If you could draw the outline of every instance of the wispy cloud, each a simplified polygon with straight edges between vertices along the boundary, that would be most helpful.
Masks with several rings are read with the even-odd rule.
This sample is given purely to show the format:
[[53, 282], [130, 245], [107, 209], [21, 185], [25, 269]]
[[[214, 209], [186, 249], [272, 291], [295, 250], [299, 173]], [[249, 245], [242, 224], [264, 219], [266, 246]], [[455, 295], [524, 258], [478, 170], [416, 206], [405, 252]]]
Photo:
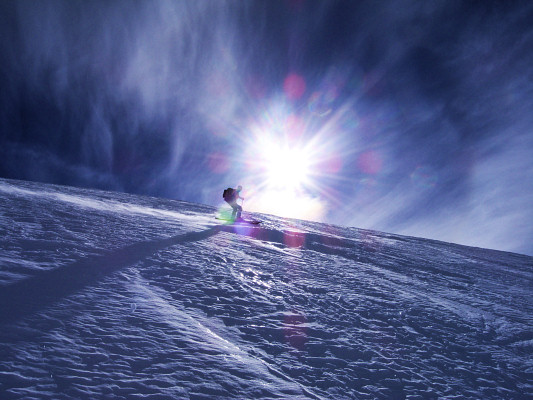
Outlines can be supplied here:
[[[323, 141], [322, 153], [316, 156], [323, 171], [302, 196], [328, 221], [509, 250], [532, 253], [533, 229], [522, 221], [531, 220], [532, 176], [532, 52], [533, 30], [528, 23], [533, 5], [398, 1], [376, 2], [204, 1], [139, 2], [4, 1], [0, 7], [0, 35], [2, 91], [0, 95], [0, 172], [2, 176], [108, 188], [218, 204], [222, 187], [245, 181], [254, 186], [243, 156], [255, 125], [299, 135], [301, 140]], [[257, 192], [255, 202], [273, 204]]]

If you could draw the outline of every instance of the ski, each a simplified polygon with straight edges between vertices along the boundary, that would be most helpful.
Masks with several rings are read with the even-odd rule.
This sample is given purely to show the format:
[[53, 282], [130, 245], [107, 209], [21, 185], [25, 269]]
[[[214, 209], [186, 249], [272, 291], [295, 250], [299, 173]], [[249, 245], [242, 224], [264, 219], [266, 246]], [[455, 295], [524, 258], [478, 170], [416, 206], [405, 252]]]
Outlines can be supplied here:
[[261, 221], [257, 220], [248, 220], [241, 218], [235, 220], [217, 217], [214, 217], [218, 220], [224, 221], [228, 223], [229, 224], [248, 224], [257, 225], [261, 223]]

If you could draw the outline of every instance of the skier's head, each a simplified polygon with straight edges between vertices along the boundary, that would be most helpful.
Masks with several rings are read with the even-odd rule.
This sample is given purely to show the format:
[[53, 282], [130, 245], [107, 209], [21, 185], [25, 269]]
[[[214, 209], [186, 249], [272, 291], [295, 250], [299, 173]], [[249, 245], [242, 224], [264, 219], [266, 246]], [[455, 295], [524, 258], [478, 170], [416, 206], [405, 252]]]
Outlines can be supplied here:
[[242, 187], [243, 186], [239, 185], [236, 190], [238, 191], [236, 192], [238, 192], [242, 191]]

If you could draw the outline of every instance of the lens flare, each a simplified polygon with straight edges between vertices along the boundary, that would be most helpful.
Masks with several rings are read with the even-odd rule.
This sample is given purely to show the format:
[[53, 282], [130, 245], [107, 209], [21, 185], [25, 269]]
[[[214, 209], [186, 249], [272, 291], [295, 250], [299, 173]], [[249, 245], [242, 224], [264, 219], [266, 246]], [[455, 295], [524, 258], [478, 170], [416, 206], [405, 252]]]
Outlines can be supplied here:
[[382, 157], [377, 151], [370, 150], [360, 155], [357, 161], [358, 168], [363, 172], [367, 174], [374, 175], [380, 172], [382, 168], [383, 164]]
[[[360, 153], [360, 116], [354, 109], [354, 103], [342, 98], [342, 91], [348, 81], [342, 72], [332, 71], [322, 78], [315, 88], [300, 75], [291, 71], [280, 83], [284, 93], [269, 97], [263, 97], [260, 102], [250, 101], [249, 114], [233, 120], [234, 132], [231, 145], [235, 153], [231, 159], [229, 171], [246, 189], [246, 211], [272, 214], [283, 217], [319, 221], [325, 221], [330, 211], [342, 206], [338, 188], [349, 184], [343, 173], [353, 164], [345, 162]], [[358, 168], [373, 176], [382, 170], [383, 158], [375, 152], [362, 156]], [[249, 79], [246, 88], [251, 101], [254, 97], [254, 79]]]
[[316, 149], [311, 141], [305, 145], [299, 140], [294, 143], [284, 134], [277, 134], [261, 129], [248, 145], [246, 161], [249, 175], [247, 181], [254, 186], [254, 195], [247, 204], [248, 209], [260, 212], [273, 214], [285, 217], [319, 220], [325, 215], [325, 203], [317, 194], [317, 178], [319, 174]]
[[[246, 210], [277, 215], [282, 217], [321, 221], [325, 219], [331, 205], [336, 206], [340, 203], [331, 185], [342, 180], [341, 173], [344, 163], [344, 158], [354, 151], [344, 142], [355, 132], [345, 135], [343, 124], [348, 108], [330, 112], [326, 118], [317, 116], [302, 109], [296, 112], [291, 104], [284, 98], [275, 98], [263, 108], [256, 119], [248, 121], [247, 134], [237, 158], [243, 168], [241, 181], [246, 188], [253, 188], [253, 193], [247, 189]], [[287, 85], [287, 78], [284, 83], [285, 89], [293, 84]], [[297, 83], [299, 79], [292, 77]]]
[[299, 230], [290, 228], [284, 231], [284, 244], [289, 247], [294, 248], [301, 248], [305, 243], [305, 233], [300, 231]]
[[302, 313], [296, 312], [287, 312], [284, 317], [283, 324], [285, 338], [288, 343], [294, 348], [298, 350], [302, 350], [307, 340], [307, 320], [305, 315]]
[[343, 164], [342, 158], [336, 153], [331, 153], [325, 157], [322, 161], [319, 166], [321, 170], [329, 174], [335, 175], [341, 171]]
[[214, 172], [218, 174], [225, 173], [229, 168], [229, 162], [228, 158], [224, 153], [218, 152], [213, 152], [208, 155], [207, 159], [209, 168]]
[[306, 84], [304, 78], [297, 74], [292, 73], [288, 75], [285, 80], [283, 86], [286, 96], [291, 100], [296, 100], [302, 97], [306, 90]]
[[294, 141], [298, 140], [305, 132], [305, 122], [302, 118], [295, 114], [290, 114], [287, 118], [285, 122], [285, 130], [287, 133], [289, 140]]

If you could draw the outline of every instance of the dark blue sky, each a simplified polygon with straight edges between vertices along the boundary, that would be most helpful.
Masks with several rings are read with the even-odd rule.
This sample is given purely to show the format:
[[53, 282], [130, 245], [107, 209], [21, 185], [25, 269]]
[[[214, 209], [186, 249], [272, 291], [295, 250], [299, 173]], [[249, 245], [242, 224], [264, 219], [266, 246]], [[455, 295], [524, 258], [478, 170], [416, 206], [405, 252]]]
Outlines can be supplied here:
[[533, 27], [532, 2], [464, 1], [167, 1], [3, 1], [0, 5], [0, 176], [131, 192], [220, 205], [222, 188], [243, 183], [246, 200], [245, 209], [533, 254], [533, 111]]

